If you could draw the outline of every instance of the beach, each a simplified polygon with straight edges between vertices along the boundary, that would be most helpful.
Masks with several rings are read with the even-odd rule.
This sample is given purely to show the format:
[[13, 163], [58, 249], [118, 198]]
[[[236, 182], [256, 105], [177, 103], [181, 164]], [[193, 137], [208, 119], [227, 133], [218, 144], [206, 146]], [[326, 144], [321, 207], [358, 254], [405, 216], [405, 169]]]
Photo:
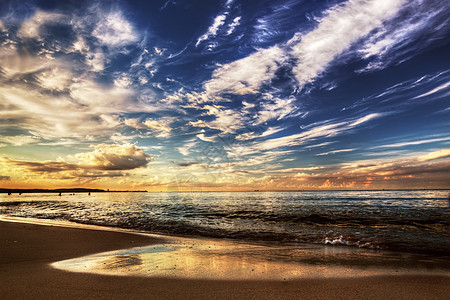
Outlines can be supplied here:
[[283, 281], [269, 280], [198, 280], [163, 278], [154, 278], [134, 276], [110, 276], [62, 271], [51, 267], [51, 263], [63, 260], [106, 251], [156, 244], [164, 241], [154, 237], [123, 232], [62, 227], [1, 221], [0, 227], [0, 290], [3, 299], [134, 299], [290, 299], [425, 299], [446, 299], [450, 293], [450, 280], [448, 276], [432, 275], [358, 276], [348, 278], [312, 278]]

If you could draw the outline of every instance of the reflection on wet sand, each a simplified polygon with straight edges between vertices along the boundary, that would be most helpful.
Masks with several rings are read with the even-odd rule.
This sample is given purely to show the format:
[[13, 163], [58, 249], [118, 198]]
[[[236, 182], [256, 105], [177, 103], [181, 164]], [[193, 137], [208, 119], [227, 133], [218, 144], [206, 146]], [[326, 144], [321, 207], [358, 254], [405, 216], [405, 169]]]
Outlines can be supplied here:
[[[201, 279], [236, 280], [285, 280], [301, 278], [334, 277], [346, 277], [391, 274], [424, 272], [428, 266], [420, 266], [420, 258], [385, 252], [349, 249], [341, 247], [307, 245], [303, 246], [283, 246], [248, 244], [226, 241], [176, 238], [168, 244], [149, 246], [98, 254], [54, 263], [53, 267], [75, 272], [85, 272], [108, 275], [118, 275]], [[442, 274], [448, 274], [447, 270], [442, 270]], [[435, 275], [435, 266], [431, 266]], [[421, 268], [417, 270], [417, 262]]]

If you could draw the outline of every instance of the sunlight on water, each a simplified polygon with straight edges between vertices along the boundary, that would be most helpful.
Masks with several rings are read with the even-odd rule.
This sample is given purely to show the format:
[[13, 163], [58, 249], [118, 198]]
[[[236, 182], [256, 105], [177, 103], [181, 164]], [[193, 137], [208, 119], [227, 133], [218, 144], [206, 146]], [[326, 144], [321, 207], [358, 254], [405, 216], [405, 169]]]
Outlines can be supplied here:
[[[228, 280], [287, 280], [303, 278], [349, 277], [394, 274], [409, 274], [424, 273], [426, 269], [418, 269], [410, 266], [406, 269], [403, 262], [395, 268], [395, 262], [399, 263], [402, 257], [398, 256], [391, 256], [361, 249], [355, 250], [308, 246], [302, 247], [272, 246], [213, 240], [176, 238], [172, 240], [170, 244], [157, 245], [103, 253], [53, 263], [52, 267], [68, 271], [120, 276], [163, 277], [193, 279]], [[440, 273], [449, 275], [445, 270]], [[438, 273], [435, 269], [433, 274]]]

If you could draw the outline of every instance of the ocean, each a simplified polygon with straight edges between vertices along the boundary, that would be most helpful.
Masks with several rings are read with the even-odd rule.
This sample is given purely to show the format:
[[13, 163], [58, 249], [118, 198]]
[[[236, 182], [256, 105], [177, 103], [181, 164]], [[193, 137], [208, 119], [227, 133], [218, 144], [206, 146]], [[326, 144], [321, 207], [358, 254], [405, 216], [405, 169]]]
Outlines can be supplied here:
[[123, 228], [159, 234], [192, 237], [222, 238], [250, 242], [261, 242], [282, 245], [304, 245], [319, 244], [340, 247], [351, 247], [425, 254], [435, 256], [448, 256], [450, 252], [450, 217], [449, 190], [401, 191], [309, 191], [287, 192], [216, 192], [120, 193], [64, 194], [60, 197], [56, 194], [0, 194], [0, 212], [2, 216], [68, 221], [78, 223]]

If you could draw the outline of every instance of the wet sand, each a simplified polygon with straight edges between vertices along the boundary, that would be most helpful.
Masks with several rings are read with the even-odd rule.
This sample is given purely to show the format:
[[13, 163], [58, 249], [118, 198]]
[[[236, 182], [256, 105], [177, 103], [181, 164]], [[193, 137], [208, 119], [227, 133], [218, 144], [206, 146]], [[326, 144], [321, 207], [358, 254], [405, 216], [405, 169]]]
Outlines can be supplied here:
[[251, 281], [199, 280], [156, 278], [129, 276], [110, 276], [82, 273], [75, 273], [54, 269], [49, 264], [54, 262], [100, 252], [161, 243], [159, 239], [148, 236], [109, 231], [103, 231], [9, 222], [0, 222], [0, 293], [3, 299], [154, 299], [362, 299], [447, 299], [450, 294], [450, 277], [434, 275], [406, 276], [407, 275], [339, 278], [304, 279], [285, 281]]

